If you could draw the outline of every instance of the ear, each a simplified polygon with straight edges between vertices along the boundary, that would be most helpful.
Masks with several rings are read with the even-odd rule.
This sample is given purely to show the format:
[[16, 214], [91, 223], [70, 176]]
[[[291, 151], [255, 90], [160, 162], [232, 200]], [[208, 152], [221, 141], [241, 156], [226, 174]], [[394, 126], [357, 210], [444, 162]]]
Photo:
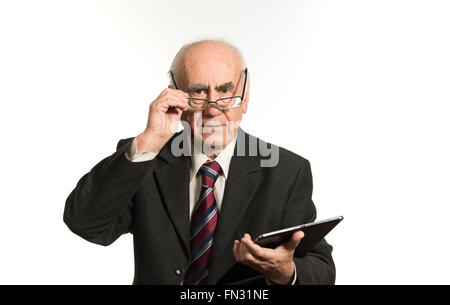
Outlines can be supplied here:
[[248, 104], [249, 100], [250, 84], [250, 82], [248, 78], [247, 77], [247, 81], [245, 93], [242, 103], [242, 109], [243, 113], [246, 113], [247, 111]]

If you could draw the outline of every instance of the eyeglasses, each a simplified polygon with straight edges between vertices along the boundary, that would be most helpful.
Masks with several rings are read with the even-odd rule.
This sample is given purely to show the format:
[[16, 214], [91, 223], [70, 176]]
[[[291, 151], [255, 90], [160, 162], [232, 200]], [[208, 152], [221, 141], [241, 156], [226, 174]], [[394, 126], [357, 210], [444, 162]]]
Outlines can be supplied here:
[[[188, 105], [190, 109], [195, 110], [203, 110], [207, 109], [208, 105], [212, 103], [216, 104], [218, 108], [222, 110], [231, 109], [239, 107], [242, 103], [244, 96], [246, 87], [247, 79], [247, 72], [248, 74], [247, 67], [244, 71], [245, 76], [242, 94], [241, 96], [234, 96], [222, 98], [212, 101], [205, 99], [198, 98], [194, 98], [188, 97]], [[175, 81], [173, 71], [169, 71], [175, 88], [179, 89]]]

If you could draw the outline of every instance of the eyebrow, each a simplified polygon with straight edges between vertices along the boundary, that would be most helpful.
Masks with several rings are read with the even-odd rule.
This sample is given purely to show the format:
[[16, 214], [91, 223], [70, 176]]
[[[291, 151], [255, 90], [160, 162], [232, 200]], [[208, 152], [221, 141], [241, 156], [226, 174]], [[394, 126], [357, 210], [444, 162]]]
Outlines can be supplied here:
[[[188, 87], [186, 90], [188, 93], [193, 92], [199, 90], [209, 90], [209, 86], [204, 84], [198, 83], [196, 84], [194, 84]], [[219, 91], [225, 91], [229, 89], [234, 89], [234, 86], [232, 82], [230, 81], [231, 82], [227, 82], [216, 87], [215, 89]]]
[[216, 90], [221, 91], [226, 91], [230, 89], [234, 89], [234, 86], [232, 82], [229, 82], [225, 83], [216, 87]]
[[194, 84], [188, 87], [186, 90], [188, 93], [193, 92], [199, 90], [206, 90], [210, 87], [209, 86], [199, 83], [195, 84]]

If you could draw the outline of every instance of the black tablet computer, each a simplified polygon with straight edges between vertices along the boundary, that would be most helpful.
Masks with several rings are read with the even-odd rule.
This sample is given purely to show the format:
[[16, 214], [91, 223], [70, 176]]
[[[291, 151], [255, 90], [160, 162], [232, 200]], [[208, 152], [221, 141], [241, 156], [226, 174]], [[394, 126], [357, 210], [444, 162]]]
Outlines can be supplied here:
[[309, 251], [323, 238], [341, 221], [343, 220], [343, 216], [339, 216], [332, 218], [318, 221], [300, 225], [287, 228], [275, 231], [262, 234], [257, 237], [254, 242], [261, 246], [265, 247], [274, 248], [285, 242], [289, 240], [293, 233], [299, 231], [303, 231], [305, 235], [301, 241], [298, 249], [305, 253]]
[[[261, 246], [266, 247], [274, 248], [290, 239], [292, 234], [300, 230], [304, 232], [304, 237], [300, 242], [295, 251], [296, 256], [300, 257], [304, 256], [316, 246], [339, 222], [343, 220], [343, 216], [341, 216], [332, 218], [296, 226], [275, 231], [259, 235], [254, 241]], [[265, 285], [266, 283], [263, 277], [256, 271], [245, 265], [236, 262], [220, 279], [217, 284], [238, 285]]]

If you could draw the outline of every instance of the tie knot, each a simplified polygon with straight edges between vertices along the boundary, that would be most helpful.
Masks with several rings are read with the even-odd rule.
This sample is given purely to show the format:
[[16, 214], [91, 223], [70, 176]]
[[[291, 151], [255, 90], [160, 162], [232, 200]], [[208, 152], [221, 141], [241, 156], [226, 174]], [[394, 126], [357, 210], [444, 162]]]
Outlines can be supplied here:
[[218, 177], [221, 173], [222, 170], [218, 162], [214, 161], [210, 161], [204, 163], [199, 170], [202, 177], [203, 184], [209, 187], [213, 187]]

